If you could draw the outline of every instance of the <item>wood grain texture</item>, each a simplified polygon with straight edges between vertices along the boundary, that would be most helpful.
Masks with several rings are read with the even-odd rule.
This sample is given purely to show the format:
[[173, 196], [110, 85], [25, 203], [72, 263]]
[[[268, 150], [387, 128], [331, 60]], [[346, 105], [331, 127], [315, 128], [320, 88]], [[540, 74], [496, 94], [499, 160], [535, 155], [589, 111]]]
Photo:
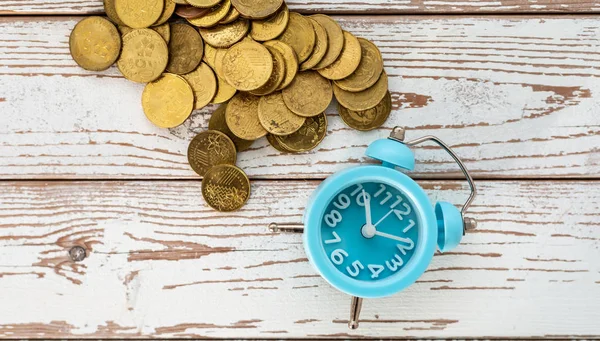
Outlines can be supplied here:
[[[342, 168], [368, 162], [362, 155], [369, 141], [387, 136], [392, 127], [399, 125], [409, 127], [408, 138], [433, 133], [452, 145], [477, 178], [597, 177], [600, 172], [600, 78], [600, 26], [596, 17], [584, 18], [563, 17], [551, 18], [504, 17], [494, 18], [437, 17], [433, 18], [386, 16], [377, 18], [357, 17], [338, 17], [343, 27], [359, 36], [373, 40], [382, 50], [390, 80], [394, 111], [383, 128], [367, 133], [350, 130], [339, 118], [334, 104], [328, 110], [329, 134], [315, 151], [300, 155], [283, 155], [269, 146], [265, 139], [256, 142], [251, 150], [240, 154], [238, 163], [252, 178], [322, 178]], [[0, 110], [4, 124], [0, 125], [0, 179], [57, 178], [118, 178], [139, 179], [196, 178], [186, 160], [187, 145], [194, 135], [206, 128], [212, 107], [197, 112], [180, 127], [171, 130], [157, 129], [146, 120], [139, 102], [143, 86], [122, 79], [115, 67], [101, 73], [82, 71], [71, 59], [68, 49], [68, 36], [77, 18], [0, 18]], [[460, 178], [456, 165], [439, 149], [426, 146], [416, 149], [418, 163], [415, 176], [421, 178]]]
[[[207, 207], [200, 197], [200, 181], [128, 182], [0, 182], [0, 214], [0, 337], [22, 338], [31, 337], [255, 337], [479, 337], [600, 336], [600, 264], [600, 214], [600, 182], [517, 182], [507, 181], [479, 182], [480, 193], [470, 215], [480, 220], [479, 230], [467, 235], [457, 250], [435, 257], [427, 272], [414, 286], [391, 298], [365, 301], [361, 328], [351, 332], [346, 327], [350, 298], [331, 288], [307, 263], [300, 235], [268, 233], [266, 226], [271, 222], [300, 222], [306, 200], [318, 181], [256, 181], [249, 204], [237, 213], [219, 214]], [[459, 205], [469, 193], [461, 181], [421, 181], [432, 200], [447, 200]], [[76, 265], [67, 260], [67, 250], [76, 244], [88, 248], [90, 256]]]
[[[384, 14], [404, 13], [415, 14], [442, 13], [555, 13], [575, 13], [600, 11], [600, 4], [594, 0], [506, 0], [498, 1], [476, 0], [463, 1], [447, 0], [382, 0], [360, 1], [312, 1], [288, 0], [287, 3], [291, 9], [303, 12], [338, 13], [364, 13], [364, 12]], [[98, 14], [103, 13], [102, 0], [45, 0], [41, 1], [29, 0], [3, 0], [0, 14], [69, 14], [73, 15], [82, 14]]]

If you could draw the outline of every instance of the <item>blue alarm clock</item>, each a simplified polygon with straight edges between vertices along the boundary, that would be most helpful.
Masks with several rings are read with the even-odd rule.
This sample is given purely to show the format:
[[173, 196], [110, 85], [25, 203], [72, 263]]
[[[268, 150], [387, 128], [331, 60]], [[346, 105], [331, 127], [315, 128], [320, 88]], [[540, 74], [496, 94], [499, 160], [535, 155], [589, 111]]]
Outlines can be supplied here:
[[[476, 189], [471, 176], [458, 156], [445, 143], [433, 136], [427, 136], [408, 142], [404, 142], [404, 129], [395, 127], [389, 138], [377, 140], [370, 144], [366, 151], [367, 156], [381, 162], [381, 165], [368, 165], [349, 168], [332, 175], [319, 185], [312, 195], [306, 208], [302, 226], [270, 224], [273, 231], [290, 231], [303, 232], [304, 245], [309, 261], [323, 278], [335, 288], [353, 297], [349, 325], [353, 330], [357, 328], [363, 298], [386, 297], [397, 293], [415, 282], [427, 269], [437, 248], [442, 252], [451, 250], [459, 244], [465, 232], [476, 227], [475, 219], [463, 217], [476, 194]], [[465, 175], [471, 188], [471, 195], [460, 211], [452, 204], [438, 201], [433, 208], [425, 191], [412, 179], [397, 169], [414, 170], [415, 156], [409, 147], [427, 141], [435, 142], [447, 151], [458, 164]]]

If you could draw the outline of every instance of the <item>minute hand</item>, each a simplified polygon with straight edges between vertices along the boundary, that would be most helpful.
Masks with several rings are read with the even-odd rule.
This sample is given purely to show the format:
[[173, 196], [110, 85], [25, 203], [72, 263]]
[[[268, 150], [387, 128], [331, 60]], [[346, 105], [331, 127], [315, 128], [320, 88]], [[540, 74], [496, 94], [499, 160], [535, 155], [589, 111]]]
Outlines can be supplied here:
[[366, 215], [366, 225], [369, 226], [373, 226], [372, 222], [371, 213], [370, 201], [370, 197], [367, 197], [367, 194], [363, 188], [362, 193], [364, 199]]
[[375, 234], [375, 235], [398, 241], [401, 242], [406, 242], [411, 239], [404, 238], [389, 234], [380, 231], [376, 231]]

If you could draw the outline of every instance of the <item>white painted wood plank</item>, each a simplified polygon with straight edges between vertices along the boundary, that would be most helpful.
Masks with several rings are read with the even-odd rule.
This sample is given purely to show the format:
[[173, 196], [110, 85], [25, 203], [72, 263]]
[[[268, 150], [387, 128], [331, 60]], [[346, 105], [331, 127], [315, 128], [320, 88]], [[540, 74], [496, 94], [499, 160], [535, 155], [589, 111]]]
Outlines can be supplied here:
[[[265, 226], [272, 221], [300, 222], [306, 200], [318, 182], [254, 181], [251, 200], [240, 212], [221, 214], [210, 210], [200, 198], [200, 182], [39, 182], [0, 182], [0, 318], [0, 336], [17, 338], [34, 337], [291, 337], [489, 337], [600, 336], [600, 267], [599, 262], [600, 182], [550, 182], [479, 182], [480, 194], [471, 211], [481, 224], [454, 252], [437, 256], [418, 283], [392, 298], [365, 301], [362, 326], [356, 331], [346, 330], [350, 298], [329, 287], [306, 262], [300, 235], [270, 234]], [[462, 182], [421, 181], [433, 200], [448, 200], [459, 205], [468, 193]], [[67, 250], [74, 245], [86, 246], [92, 253], [83, 263], [73, 264], [67, 260]]]
[[[386, 136], [396, 124], [410, 128], [408, 138], [430, 134], [437, 135], [452, 145], [477, 178], [512, 177], [596, 177], [600, 171], [600, 101], [597, 95], [600, 91], [600, 26], [595, 18], [492, 18], [437, 17], [429, 18], [385, 16], [375, 19], [363, 17], [338, 17], [345, 29], [374, 41], [382, 49], [394, 99], [394, 113], [382, 129], [368, 133], [353, 131], [341, 123], [333, 104], [328, 111], [330, 125], [327, 138], [315, 151], [301, 155], [282, 155], [269, 146], [265, 139], [256, 142], [252, 150], [239, 154], [238, 163], [253, 178], [321, 178], [342, 168], [369, 161], [362, 156], [369, 141]], [[196, 178], [186, 159], [187, 146], [194, 134], [206, 128], [212, 107], [196, 112], [184, 125], [172, 130], [157, 129], [146, 120], [139, 100], [144, 85], [131, 83], [120, 77], [116, 67], [101, 73], [88, 72], [77, 67], [68, 53], [68, 35], [78, 18], [2, 18], [0, 22], [0, 109], [3, 123], [0, 127], [0, 179], [54, 178]], [[455, 165], [440, 149], [418, 148], [416, 177], [460, 177]]]

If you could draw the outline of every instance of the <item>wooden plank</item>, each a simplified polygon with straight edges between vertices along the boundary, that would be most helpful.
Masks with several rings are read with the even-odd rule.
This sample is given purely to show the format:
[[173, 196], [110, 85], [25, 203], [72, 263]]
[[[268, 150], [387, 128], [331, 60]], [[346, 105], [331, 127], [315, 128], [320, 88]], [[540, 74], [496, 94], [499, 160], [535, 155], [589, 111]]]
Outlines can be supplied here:
[[[596, 12], [600, 11], [600, 5], [597, 1], [591, 0], [522, 0], [500, 1], [474, 0], [457, 2], [453, 0], [382, 0], [360, 1], [333, 1], [315, 2], [295, 0], [288, 0], [287, 3], [291, 9], [303, 12], [336, 13], [363, 13], [367, 11], [374, 14], [383, 14], [406, 13], [410, 14], [449, 13], [567, 13]], [[5, 15], [18, 14], [22, 15], [29, 14], [67, 14], [71, 15], [88, 14], [98, 14], [103, 13], [102, 0], [47, 0], [43, 1], [27, 0], [4, 0], [0, 13]]]
[[[359, 17], [338, 17], [343, 27], [359, 36], [373, 40], [382, 50], [393, 96], [394, 112], [383, 128], [369, 133], [353, 131], [341, 123], [334, 105], [328, 109], [329, 135], [315, 151], [300, 155], [283, 155], [269, 146], [265, 139], [256, 142], [251, 151], [239, 154], [239, 164], [252, 178], [322, 178], [340, 169], [369, 161], [362, 155], [369, 141], [386, 136], [395, 125], [409, 127], [408, 139], [433, 133], [451, 144], [477, 178], [597, 177], [600, 171], [600, 117], [597, 113], [600, 101], [600, 28], [597, 18], [562, 17], [548, 18], [514, 17], [438, 17], [432, 18], [386, 16], [377, 18]], [[139, 99], [144, 86], [123, 80], [115, 67], [101, 73], [82, 71], [72, 60], [68, 51], [68, 35], [78, 18], [0, 18], [0, 110], [5, 124], [0, 126], [0, 179], [57, 178], [124, 178], [128, 179], [197, 178], [187, 164], [186, 148], [194, 134], [205, 129], [213, 107], [198, 111], [179, 128], [168, 130], [155, 128], [145, 119]], [[422, 178], [460, 177], [455, 163], [439, 149], [428, 146], [416, 149], [418, 164], [415, 176]]]
[[[121, 337], [277, 337], [489, 337], [600, 336], [600, 263], [600, 213], [600, 182], [572, 181], [541, 182], [513, 181], [479, 182], [480, 194], [469, 214], [480, 221], [479, 230], [467, 235], [458, 249], [443, 255], [436, 255], [428, 270], [416, 285], [391, 298], [365, 301], [361, 328], [354, 332], [347, 329], [349, 298], [333, 289], [307, 264], [300, 235], [268, 233], [266, 226], [271, 222], [300, 222], [307, 197], [316, 186], [317, 181], [254, 181], [251, 200], [241, 211], [228, 214], [214, 212], [200, 199], [200, 182], [185, 181], [147, 182], [86, 182], [0, 182], [0, 217], [0, 336], [14, 338]], [[462, 181], [422, 181], [422, 185], [434, 200], [448, 200], [457, 205], [463, 202], [468, 192]], [[85, 246], [91, 254], [81, 263], [70, 263], [66, 250], [75, 245]]]

